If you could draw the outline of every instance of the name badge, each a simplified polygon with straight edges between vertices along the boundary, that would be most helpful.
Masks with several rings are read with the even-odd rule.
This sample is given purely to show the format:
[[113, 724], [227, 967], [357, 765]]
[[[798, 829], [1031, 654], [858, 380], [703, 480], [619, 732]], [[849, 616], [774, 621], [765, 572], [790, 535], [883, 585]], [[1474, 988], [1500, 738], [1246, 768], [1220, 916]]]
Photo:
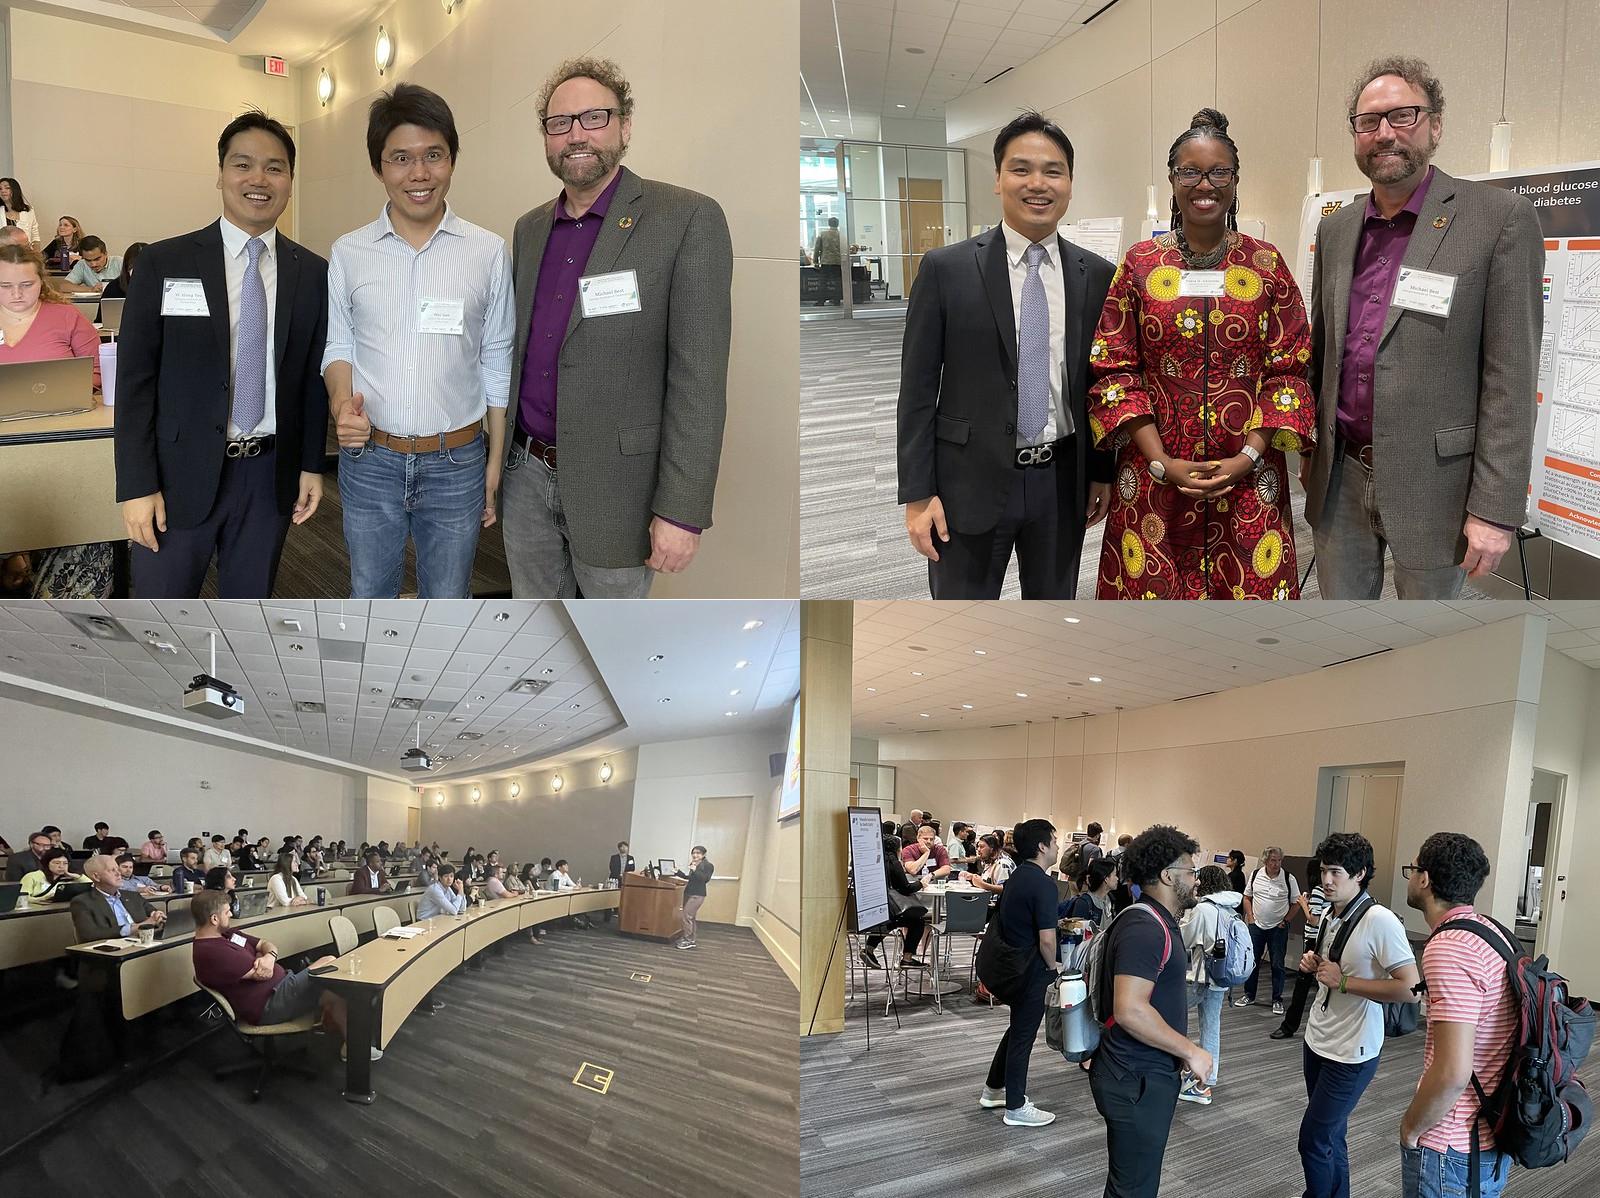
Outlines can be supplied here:
[[243, 936], [239, 934], [232, 934], [230, 937], [230, 942], [237, 947], [246, 947], [246, 942]]
[[642, 311], [636, 271], [630, 269], [608, 274], [581, 277], [579, 283], [582, 316], [587, 318]]
[[426, 334], [463, 335], [464, 331], [464, 301], [460, 299], [451, 299], [422, 297], [419, 301], [418, 314], [419, 332]]
[[1456, 276], [1401, 267], [1391, 303], [1395, 306], [1425, 314], [1447, 317], [1450, 312]]
[[164, 316], [185, 316], [206, 317], [210, 315], [202, 281], [198, 279], [175, 279], [163, 279], [162, 304], [160, 314]]
[[1207, 270], [1205, 271], [1180, 271], [1180, 297], [1224, 297], [1224, 271]]

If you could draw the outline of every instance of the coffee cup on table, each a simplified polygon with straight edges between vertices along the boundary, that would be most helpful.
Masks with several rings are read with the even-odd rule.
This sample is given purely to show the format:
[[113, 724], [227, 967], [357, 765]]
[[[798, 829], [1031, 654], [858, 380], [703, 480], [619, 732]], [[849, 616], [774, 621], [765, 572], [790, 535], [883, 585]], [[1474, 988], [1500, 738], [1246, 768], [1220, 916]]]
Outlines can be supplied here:
[[139, 940], [142, 946], [149, 946], [153, 944], [155, 938], [156, 930], [154, 927], [145, 926], [138, 929]]

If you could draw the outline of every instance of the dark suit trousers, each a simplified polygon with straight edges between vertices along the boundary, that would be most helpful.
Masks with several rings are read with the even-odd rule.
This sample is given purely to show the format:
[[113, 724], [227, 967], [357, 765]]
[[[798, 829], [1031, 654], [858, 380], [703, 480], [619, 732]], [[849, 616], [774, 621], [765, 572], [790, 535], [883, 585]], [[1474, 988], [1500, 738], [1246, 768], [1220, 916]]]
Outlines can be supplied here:
[[275, 449], [252, 458], [228, 459], [224, 464], [212, 510], [197, 527], [157, 532], [159, 553], [132, 544], [132, 578], [134, 595], [139, 598], [197, 598], [213, 554], [217, 556], [219, 597], [261, 599], [270, 598], [289, 522], [279, 514], [275, 474]]
[[1083, 532], [1063, 527], [1062, 514], [1069, 488], [1077, 485], [1073, 463], [1073, 448], [1070, 442], [1048, 467], [1014, 468], [1011, 489], [1003, 514], [994, 528], [982, 534], [960, 534], [951, 529], [949, 542], [933, 541], [941, 560], [929, 563], [930, 592], [933, 599], [998, 599], [1014, 548], [1016, 552], [1022, 599], [1073, 599], [1075, 595]]

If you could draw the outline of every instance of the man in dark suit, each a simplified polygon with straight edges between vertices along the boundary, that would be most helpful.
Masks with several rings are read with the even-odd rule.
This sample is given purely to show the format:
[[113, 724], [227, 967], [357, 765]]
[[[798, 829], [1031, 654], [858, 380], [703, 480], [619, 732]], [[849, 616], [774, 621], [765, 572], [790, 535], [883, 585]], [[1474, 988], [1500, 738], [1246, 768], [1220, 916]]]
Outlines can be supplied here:
[[563, 62], [544, 84], [539, 105], [547, 163], [563, 184], [561, 195], [524, 215], [516, 225], [512, 252], [517, 320], [502, 490], [505, 546], [514, 596], [542, 598], [640, 598], [648, 594], [655, 572], [677, 573], [689, 565], [710, 522], [723, 437], [731, 324], [732, 249], [726, 218], [715, 199], [639, 176], [620, 166], [631, 131], [632, 93], [617, 64], [595, 58]]
[[153, 910], [137, 892], [120, 890], [122, 877], [114, 857], [99, 855], [88, 859], [82, 872], [94, 886], [93, 890], [75, 897], [69, 905], [78, 944], [138, 935], [141, 928], [155, 928], [158, 936], [167, 919], [165, 910]]
[[619, 883], [624, 874], [635, 870], [635, 860], [629, 851], [628, 842], [619, 842], [617, 846], [618, 851], [611, 855], [609, 864], [608, 873], [610, 879]]
[[308, 521], [320, 503], [328, 400], [320, 369], [327, 324], [327, 261], [275, 231], [292, 192], [295, 146], [284, 126], [257, 110], [231, 121], [217, 143], [223, 218], [206, 228], [151, 245], [143, 251], [125, 303], [118, 356], [115, 451], [116, 491], [133, 549], [132, 584], [138, 597], [196, 597], [214, 553], [223, 598], [269, 598], [288, 526]]
[[382, 858], [378, 849], [370, 847], [365, 856], [364, 865], [356, 869], [349, 893], [355, 895], [385, 893], [392, 889], [392, 885], [383, 868]]
[[1055, 233], [1071, 199], [1073, 148], [1064, 131], [1043, 115], [1030, 111], [1013, 120], [998, 134], [993, 148], [1004, 221], [997, 229], [925, 255], [910, 297], [904, 337], [898, 412], [898, 492], [912, 545], [928, 560], [932, 598], [998, 599], [1014, 548], [1023, 598], [1074, 598], [1084, 530], [1105, 517], [1115, 459], [1092, 449], [1087, 420], [1088, 350], [1114, 271], [1112, 265]]

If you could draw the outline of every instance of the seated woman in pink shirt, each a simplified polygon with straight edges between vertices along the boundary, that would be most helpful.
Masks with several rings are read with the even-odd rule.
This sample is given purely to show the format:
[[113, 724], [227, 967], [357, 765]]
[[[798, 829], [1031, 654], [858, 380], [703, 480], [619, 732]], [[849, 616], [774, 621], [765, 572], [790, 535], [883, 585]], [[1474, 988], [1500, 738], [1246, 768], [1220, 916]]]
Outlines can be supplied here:
[[[99, 335], [93, 326], [72, 304], [49, 287], [44, 259], [34, 247], [8, 242], [0, 245], [0, 365], [77, 357], [93, 359], [93, 388], [100, 390]], [[16, 597], [51, 598], [101, 598], [111, 593], [112, 555], [109, 544], [70, 546], [28, 553], [8, 553], [9, 546], [0, 543], [0, 594]]]

